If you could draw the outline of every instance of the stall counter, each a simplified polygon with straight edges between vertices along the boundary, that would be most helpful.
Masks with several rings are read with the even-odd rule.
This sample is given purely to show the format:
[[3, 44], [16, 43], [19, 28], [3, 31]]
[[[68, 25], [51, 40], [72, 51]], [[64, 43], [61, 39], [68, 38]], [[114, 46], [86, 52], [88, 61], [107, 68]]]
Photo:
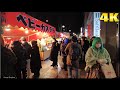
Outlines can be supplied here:
[[45, 60], [49, 58], [50, 56], [50, 54], [51, 50], [47, 50], [45, 51], [40, 51], [40, 54], [41, 60]]

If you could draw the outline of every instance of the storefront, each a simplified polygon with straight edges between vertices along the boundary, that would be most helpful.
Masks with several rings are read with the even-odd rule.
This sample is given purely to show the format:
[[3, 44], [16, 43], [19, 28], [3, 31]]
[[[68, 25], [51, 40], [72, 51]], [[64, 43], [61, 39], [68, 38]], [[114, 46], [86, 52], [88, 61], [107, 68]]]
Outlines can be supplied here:
[[93, 36], [100, 37], [100, 29], [101, 31], [100, 26], [100, 20], [99, 20], [101, 13], [99, 12], [88, 12], [90, 13], [86, 13], [86, 15], [84, 23], [85, 27], [84, 25], [85, 31], [85, 35], [86, 37], [90, 37], [91, 38]]
[[100, 34], [101, 32], [101, 37], [103, 40], [104, 47], [107, 49], [110, 55], [112, 62], [113, 65], [117, 76], [120, 77], [120, 70], [119, 55], [119, 27], [118, 23], [115, 22], [111, 23], [110, 22], [106, 23], [102, 21], [101, 22], [101, 30]]
[[70, 38], [70, 33], [68, 32], [57, 32], [56, 30], [56, 38], [59, 44], [60, 43], [62, 43], [60, 42], [67, 38], [71, 39]]
[[93, 35], [93, 12], [89, 12], [88, 15], [86, 15], [84, 23], [85, 27], [84, 25], [85, 30], [84, 28], [85, 32], [84, 30], [85, 37], [90, 37], [90, 39]]
[[48, 56], [44, 56], [47, 55], [45, 54], [46, 55], [42, 54], [48, 51], [50, 53], [51, 46], [52, 42], [52, 37], [54, 37], [55, 36], [56, 28], [48, 24], [43, 22], [28, 15], [23, 12], [2, 12], [2, 16], [5, 18], [2, 20], [2, 28], [4, 33], [3, 34], [3, 35], [5, 39], [5, 43], [10, 43], [11, 41], [18, 40], [22, 37], [26, 37], [27, 41], [29, 42], [33, 40], [37, 40], [38, 41], [38, 45], [40, 48], [40, 52], [42, 60], [44, 60], [49, 57], [49, 53], [48, 55], [47, 53]]

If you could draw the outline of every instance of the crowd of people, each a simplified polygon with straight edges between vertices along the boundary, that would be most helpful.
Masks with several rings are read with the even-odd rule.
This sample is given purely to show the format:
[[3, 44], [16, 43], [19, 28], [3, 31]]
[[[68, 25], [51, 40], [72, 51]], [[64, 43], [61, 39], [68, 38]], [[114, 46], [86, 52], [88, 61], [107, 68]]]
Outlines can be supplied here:
[[[80, 64], [81, 62], [85, 63], [86, 66], [84, 67], [87, 74], [88, 73], [89, 73], [92, 68], [92, 70], [96, 69], [96, 65], [99, 63], [100, 64], [109, 64], [111, 61], [110, 56], [106, 49], [103, 46], [103, 45], [102, 41], [100, 37], [92, 37], [89, 41], [86, 37], [78, 38], [76, 36], [72, 36], [71, 40], [67, 38], [61, 41], [61, 43], [57, 43], [59, 42], [54, 38], [53, 37], [54, 43], [53, 41], [51, 50], [50, 57], [49, 59], [53, 62], [51, 66], [57, 68], [58, 64], [58, 58], [59, 52], [62, 57], [63, 65], [62, 69], [63, 69], [66, 71], [68, 71], [68, 78], [73, 78], [72, 71], [74, 68], [75, 72], [75, 76], [74, 78], [78, 78], [79, 77], [78, 72], [79, 74]], [[40, 70], [42, 67], [40, 55], [39, 50], [39, 48], [37, 44], [37, 41], [31, 41], [31, 45], [27, 42], [25, 37], [22, 37], [20, 40], [11, 42], [9, 45], [5, 45], [1, 34], [1, 38], [0, 41], [2, 42], [1, 46], [2, 60], [2, 78], [6, 78], [11, 77], [19, 79], [23, 78], [24, 79], [29, 78], [30, 74], [30, 70], [33, 74], [34, 72], [33, 78], [39, 78], [40, 76]]]
[[[37, 45], [37, 41], [31, 41], [31, 46], [26, 40], [26, 38], [22, 37], [20, 40], [11, 42], [6, 48], [6, 44], [5, 46], [4, 41], [5, 40], [1, 39], [3, 42], [3, 44], [1, 44], [1, 53], [2, 55], [1, 60], [2, 70], [1, 74], [1, 78], [14, 78], [19, 79], [23, 78], [24, 79], [29, 78], [30, 73], [30, 69], [33, 74], [34, 72], [33, 78], [39, 78], [40, 74], [40, 72], [39, 74], [41, 68], [42, 68], [40, 56], [39, 51], [39, 47]], [[2, 38], [2, 35], [1, 37]]]
[[74, 36], [70, 39], [66, 39], [61, 43], [60, 48], [60, 49], [62, 53], [63, 60], [62, 60], [64, 64], [63, 67], [67, 72], [68, 70], [68, 78], [73, 78], [72, 72], [73, 68], [75, 70], [75, 74], [74, 78], [79, 78], [79, 72], [80, 66], [81, 64], [85, 64], [84, 71], [85, 69], [86, 74], [86, 78], [91, 78], [93, 77], [89, 77], [89, 75], [95, 72], [95, 74], [93, 78], [105, 78], [105, 77], [102, 71], [100, 66], [104, 64], [108, 64], [108, 66], [111, 62], [111, 59], [109, 54], [107, 50], [103, 47], [103, 43], [101, 38], [99, 37], [97, 37], [93, 36], [89, 41], [86, 37], [78, 38], [75, 36]]

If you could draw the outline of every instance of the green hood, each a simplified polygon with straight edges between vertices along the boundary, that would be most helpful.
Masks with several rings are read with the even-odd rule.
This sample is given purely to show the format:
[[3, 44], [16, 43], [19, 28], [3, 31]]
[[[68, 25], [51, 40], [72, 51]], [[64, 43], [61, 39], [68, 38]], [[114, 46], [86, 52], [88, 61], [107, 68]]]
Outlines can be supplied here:
[[101, 44], [100, 50], [103, 51], [103, 43], [101, 38], [100, 37], [96, 37], [96, 39], [95, 37], [92, 43], [92, 48], [96, 50], [97, 48], [96, 47], [96, 43], [100, 42]]

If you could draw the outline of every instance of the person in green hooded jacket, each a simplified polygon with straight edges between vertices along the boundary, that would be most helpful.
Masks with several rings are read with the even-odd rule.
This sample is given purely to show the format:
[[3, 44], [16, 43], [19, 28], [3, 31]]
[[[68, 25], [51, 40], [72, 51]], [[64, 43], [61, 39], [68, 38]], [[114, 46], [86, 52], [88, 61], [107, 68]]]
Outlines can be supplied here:
[[88, 69], [88, 68], [92, 68], [93, 66], [94, 65], [98, 63], [101, 64], [107, 64], [111, 63], [111, 59], [109, 54], [107, 50], [103, 47], [103, 43], [101, 38], [99, 37], [97, 37], [93, 40], [92, 45], [87, 51], [85, 56], [85, 60], [86, 64], [85, 71], [89, 70]]

